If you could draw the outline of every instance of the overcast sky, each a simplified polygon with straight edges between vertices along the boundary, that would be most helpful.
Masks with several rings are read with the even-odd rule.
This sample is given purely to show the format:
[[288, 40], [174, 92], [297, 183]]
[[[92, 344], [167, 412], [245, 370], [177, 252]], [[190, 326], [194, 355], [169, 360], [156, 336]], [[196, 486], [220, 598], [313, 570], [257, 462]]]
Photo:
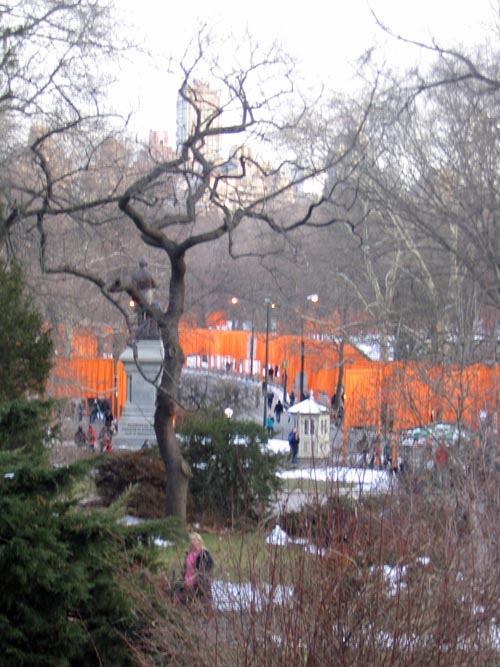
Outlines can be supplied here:
[[[348, 87], [353, 62], [366, 49], [375, 45], [388, 64], [393, 66], [411, 62], [417, 56], [416, 50], [402, 47], [382, 33], [375, 23], [370, 9], [393, 31], [413, 39], [429, 41], [432, 36], [448, 47], [462, 41], [467, 44], [483, 42], [488, 34], [491, 38], [495, 17], [496, 0], [420, 0], [414, 3], [407, 0], [311, 0], [295, 4], [281, 0], [253, 0], [249, 4], [232, 0], [171, 2], [165, 0], [114, 0], [116, 7], [133, 27], [134, 36], [155, 53], [180, 58], [189, 40], [196, 32], [201, 22], [207, 23], [223, 35], [240, 32], [246, 27], [262, 44], [278, 39], [289, 53], [297, 58], [299, 69], [312, 84], [319, 79], [332, 88]], [[175, 104], [178, 81], [167, 75], [164, 60], [150, 61], [139, 59], [124, 74], [117, 98], [123, 111], [129, 106], [137, 110], [136, 128], [144, 139], [150, 129], [168, 130], [172, 143], [175, 143]]]

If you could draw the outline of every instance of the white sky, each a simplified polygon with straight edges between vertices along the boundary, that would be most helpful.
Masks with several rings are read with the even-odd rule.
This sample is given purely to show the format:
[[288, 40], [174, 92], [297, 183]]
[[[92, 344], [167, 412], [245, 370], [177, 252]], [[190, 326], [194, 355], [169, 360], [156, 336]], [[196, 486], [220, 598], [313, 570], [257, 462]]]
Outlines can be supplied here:
[[[264, 44], [276, 39], [297, 59], [299, 67], [313, 86], [319, 79], [332, 88], [347, 87], [350, 77], [350, 66], [361, 53], [374, 44], [379, 47], [386, 62], [393, 67], [410, 62], [417, 57], [415, 49], [403, 48], [381, 32], [370, 15], [370, 8], [395, 32], [414, 39], [429, 40], [432, 35], [446, 47], [461, 42], [471, 44], [483, 42], [487, 33], [493, 30], [497, 0], [420, 0], [416, 2], [404, 0], [307, 0], [301, 3], [279, 0], [254, 0], [250, 3], [225, 0], [187, 0], [183, 2], [164, 0], [113, 0], [117, 8], [134, 27], [134, 37], [139, 40], [143, 34], [146, 47], [153, 52], [164, 55], [171, 54], [180, 59], [189, 40], [195, 35], [200, 22], [213, 26], [221, 36], [241, 32], [246, 26], [254, 37]], [[146, 138], [149, 129], [168, 130], [171, 142], [175, 144], [175, 104], [178, 81], [167, 75], [165, 63], [158, 60], [156, 66], [141, 59], [129, 67], [116, 95], [123, 112], [130, 106], [138, 110], [135, 126], [141, 137]]]

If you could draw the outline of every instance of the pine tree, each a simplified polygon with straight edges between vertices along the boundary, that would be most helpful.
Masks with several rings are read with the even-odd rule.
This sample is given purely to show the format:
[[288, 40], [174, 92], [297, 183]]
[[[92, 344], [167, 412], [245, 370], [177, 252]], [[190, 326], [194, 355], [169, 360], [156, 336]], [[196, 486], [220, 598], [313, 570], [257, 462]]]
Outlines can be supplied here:
[[267, 435], [262, 427], [252, 422], [245, 422], [227, 419], [218, 415], [204, 414], [200, 412], [196, 416], [186, 420], [180, 429], [183, 455], [190, 465], [193, 473], [190, 486], [195, 512], [199, 515], [209, 508], [220, 520], [237, 522], [254, 521], [265, 514], [269, 502], [274, 491], [279, 488], [280, 482], [276, 473], [282, 457], [266, 450]]
[[0, 336], [6, 359], [0, 378], [0, 427], [5, 429], [0, 438], [0, 660], [3, 667], [81, 667], [94, 664], [124, 666], [134, 664], [129, 648], [142, 629], [140, 609], [134, 608], [134, 578], [132, 574], [139, 559], [146, 563], [151, 551], [144, 549], [148, 527], [132, 530], [118, 523], [116, 510], [86, 512], [79, 507], [72, 493], [75, 480], [88, 473], [95, 462], [88, 460], [63, 467], [50, 467], [42, 441], [46, 427], [47, 405], [35, 396], [42, 392], [49, 369], [52, 348], [48, 333], [43, 331], [41, 319], [23, 294], [20, 272], [0, 270], [0, 306], [5, 316]]
[[43, 394], [48, 374], [52, 364], [53, 345], [50, 332], [43, 329], [43, 322], [41, 316], [34, 308], [24, 293], [24, 283], [20, 269], [15, 266], [7, 270], [4, 266], [0, 271], [0, 304], [2, 304], [2, 327], [0, 327], [0, 348], [2, 352], [2, 363], [0, 367], [0, 402], [11, 401], [22, 396]]
[[35, 309], [24, 293], [24, 282], [20, 269], [15, 266], [11, 268], [0, 267], [0, 304], [2, 315], [2, 325], [0, 329], [0, 348], [2, 352], [2, 362], [0, 366], [0, 449], [35, 448], [42, 443], [50, 419], [51, 403], [41, 398], [52, 363], [53, 347], [50, 331], [44, 330], [41, 316]]
[[0, 462], [0, 579], [0, 651], [3, 665], [37, 665], [50, 667], [93, 664], [120, 665], [131, 664], [121, 635], [132, 635], [134, 630], [133, 611], [126, 587], [119, 582], [125, 568], [122, 537], [113, 516], [100, 513], [87, 515], [65, 498], [78, 471], [75, 466], [49, 469], [42, 458], [14, 461], [15, 455], [3, 453]]

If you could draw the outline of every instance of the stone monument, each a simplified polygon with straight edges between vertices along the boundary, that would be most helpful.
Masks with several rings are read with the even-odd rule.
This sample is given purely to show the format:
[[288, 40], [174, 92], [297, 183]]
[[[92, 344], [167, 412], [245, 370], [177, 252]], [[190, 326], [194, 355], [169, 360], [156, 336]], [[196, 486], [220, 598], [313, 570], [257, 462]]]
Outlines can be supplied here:
[[137, 305], [137, 329], [134, 337], [120, 356], [126, 375], [126, 401], [123, 408], [115, 441], [117, 448], [140, 449], [146, 439], [155, 443], [154, 419], [156, 400], [156, 386], [159, 382], [163, 357], [163, 348], [156, 321], [149, 315], [146, 309], [155, 309], [153, 295], [156, 284], [147, 267], [147, 262], [142, 258], [139, 262], [139, 268], [132, 276], [133, 287], [140, 299]]

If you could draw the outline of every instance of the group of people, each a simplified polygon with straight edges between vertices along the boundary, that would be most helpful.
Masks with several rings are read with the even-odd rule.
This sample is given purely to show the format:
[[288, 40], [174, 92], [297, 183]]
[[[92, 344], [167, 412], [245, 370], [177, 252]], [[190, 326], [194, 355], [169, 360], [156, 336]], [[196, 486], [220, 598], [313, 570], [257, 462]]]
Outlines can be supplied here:
[[[284, 406], [279, 398], [274, 408], [274, 418], [272, 415], [268, 415], [267, 418], [266, 426], [269, 436], [273, 435], [275, 422], [279, 424], [281, 421], [281, 416], [284, 411]], [[268, 400], [268, 405], [269, 409], [271, 409], [274, 397], [274, 393], [270, 392], [271, 396], [270, 404]]]
[[367, 436], [364, 432], [361, 439], [358, 443], [357, 447], [362, 456], [362, 466], [374, 469], [382, 469], [391, 467], [392, 457], [392, 448], [388, 442], [383, 448], [380, 436], [376, 437], [371, 446], [369, 445]]
[[93, 425], [94, 420], [90, 419], [86, 433], [80, 423], [74, 436], [74, 442], [78, 448], [87, 448], [92, 451], [96, 451], [96, 444], [98, 444], [101, 452], [111, 452], [113, 448], [112, 443], [113, 437], [117, 431], [117, 423], [113, 416], [111, 410], [107, 410], [104, 416], [104, 422], [98, 434]]
[[[275, 422], [279, 424], [281, 421], [281, 417], [284, 411], [284, 406], [281, 400], [279, 398], [274, 407], [274, 418], [271, 414], [267, 416], [266, 426], [269, 437], [273, 435], [274, 431]], [[298, 458], [298, 452], [300, 439], [296, 428], [293, 428], [288, 437], [291, 456], [291, 463], [296, 465]], [[271, 410], [274, 400], [274, 394], [270, 389], [267, 394], [268, 409]], [[295, 395], [293, 391], [289, 394], [290, 404], [290, 408], [295, 402]]]

